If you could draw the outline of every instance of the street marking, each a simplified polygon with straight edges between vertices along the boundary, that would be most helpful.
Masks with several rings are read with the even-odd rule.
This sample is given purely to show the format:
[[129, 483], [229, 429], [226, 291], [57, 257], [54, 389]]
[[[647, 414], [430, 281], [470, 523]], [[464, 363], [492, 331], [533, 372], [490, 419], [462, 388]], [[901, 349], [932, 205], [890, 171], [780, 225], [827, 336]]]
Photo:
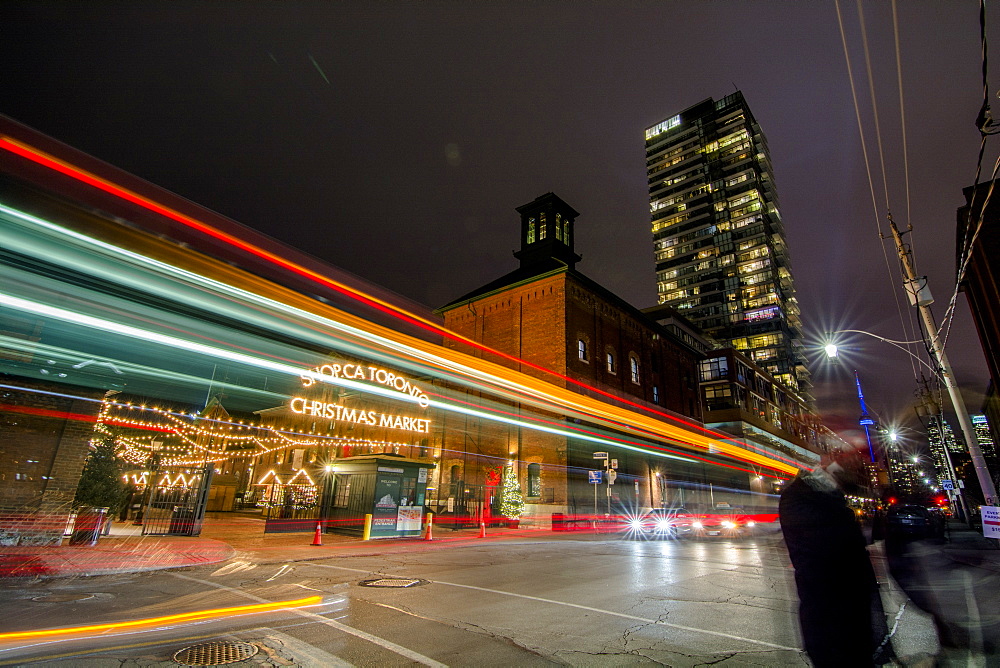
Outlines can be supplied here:
[[291, 569], [291, 565], [285, 564], [272, 576], [264, 582], [270, 582], [277, 578], [284, 573], [290, 569]]
[[[490, 593], [574, 608], [588, 611], [647, 623], [661, 625], [681, 630], [710, 635], [764, 646], [782, 650], [801, 652], [801, 648], [786, 646], [720, 632], [681, 625], [654, 619], [647, 618], [561, 601], [462, 584], [433, 580], [428, 580], [429, 583], [469, 589]], [[312, 566], [357, 572], [371, 573], [371, 570], [365, 570], [315, 563], [311, 563]]]
[[[292, 613], [318, 622], [377, 645], [420, 664], [437, 668], [448, 668], [446, 664], [441, 663], [419, 653], [382, 638], [367, 633], [318, 614], [295, 609], [287, 611]], [[267, 600], [244, 591], [231, 587], [174, 572], [169, 572], [166, 574], [176, 577], [230, 592], [258, 602], [267, 602]]]
[[972, 667], [980, 665], [978, 661], [974, 660], [974, 657], [984, 657], [984, 648], [980, 614], [973, 589], [971, 578], [967, 571], [962, 571], [960, 575], [964, 585], [966, 602], [969, 612], [969, 632], [970, 636], [969, 643], [969, 649], [968, 666]]
[[249, 562], [241, 561], [237, 561], [226, 565], [218, 569], [211, 574], [213, 576], [218, 576], [227, 575], [236, 572], [246, 570], [252, 570], [258, 566]]
[[340, 668], [352, 667], [352, 664], [334, 655], [292, 636], [273, 629], [266, 629], [271, 632], [265, 638], [281, 643], [286, 648], [292, 652], [296, 659], [307, 659], [307, 665], [320, 666], [328, 666]]

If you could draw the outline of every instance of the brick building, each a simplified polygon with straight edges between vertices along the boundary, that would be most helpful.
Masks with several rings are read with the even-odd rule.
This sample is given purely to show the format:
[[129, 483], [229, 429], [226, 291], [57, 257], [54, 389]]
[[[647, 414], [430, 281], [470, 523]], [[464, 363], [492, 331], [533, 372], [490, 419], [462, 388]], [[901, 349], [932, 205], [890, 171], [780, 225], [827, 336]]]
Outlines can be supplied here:
[[[439, 308], [448, 329], [512, 357], [490, 354], [460, 343], [446, 342], [449, 346], [606, 401], [624, 400], [689, 423], [702, 421], [698, 376], [699, 349], [584, 275], [574, 268], [581, 258], [574, 251], [576, 211], [550, 192], [519, 208], [521, 249], [514, 253], [521, 263], [517, 269]], [[564, 505], [569, 512], [585, 513], [595, 505], [593, 487], [587, 483], [586, 470], [601, 467], [593, 458], [596, 445], [565, 438], [521, 430], [476, 441], [479, 453], [520, 462], [522, 489], [528, 490], [528, 503], [549, 507], [529, 508], [541, 516]], [[711, 482], [738, 494], [749, 489], [748, 476], [725, 467], [658, 458], [655, 454], [612, 450], [611, 457], [619, 460], [618, 482], [611, 495], [618, 506], [639, 508], [695, 500]], [[447, 443], [442, 464], [442, 483], [451, 475], [469, 478], [470, 472], [462, 473], [464, 443]], [[573, 419], [552, 414], [552, 420]]]
[[3, 388], [0, 392], [0, 402], [5, 407], [0, 414], [0, 432], [5, 436], [0, 442], [0, 544], [59, 544], [70, 512], [93, 434], [93, 425], [100, 409], [103, 391], [78, 389], [72, 397], [66, 396], [59, 385], [2, 374]]

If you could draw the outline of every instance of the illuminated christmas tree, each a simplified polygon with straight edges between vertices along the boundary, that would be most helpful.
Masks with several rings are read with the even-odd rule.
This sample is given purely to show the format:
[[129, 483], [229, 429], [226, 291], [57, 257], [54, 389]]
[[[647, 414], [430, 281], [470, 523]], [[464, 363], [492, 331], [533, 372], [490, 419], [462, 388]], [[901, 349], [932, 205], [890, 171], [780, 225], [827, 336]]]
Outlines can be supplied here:
[[501, 498], [500, 513], [504, 516], [512, 520], [519, 520], [524, 510], [524, 504], [519, 483], [514, 467], [512, 465], [504, 468], [502, 485]]

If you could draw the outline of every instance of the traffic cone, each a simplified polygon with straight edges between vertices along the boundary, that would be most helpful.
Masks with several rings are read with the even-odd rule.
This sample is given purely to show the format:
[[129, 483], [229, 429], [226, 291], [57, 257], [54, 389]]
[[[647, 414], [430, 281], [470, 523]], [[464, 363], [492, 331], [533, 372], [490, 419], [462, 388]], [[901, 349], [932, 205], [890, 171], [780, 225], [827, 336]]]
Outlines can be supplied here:
[[486, 538], [486, 526], [485, 522], [481, 522], [480, 525], [480, 532], [479, 537], [482, 538]]
[[427, 521], [423, 540], [428, 541], [433, 540], [432, 533], [432, 527], [433, 525], [431, 521]]
[[314, 539], [311, 545], [316, 546], [322, 546], [322, 522], [318, 522], [315, 530]]

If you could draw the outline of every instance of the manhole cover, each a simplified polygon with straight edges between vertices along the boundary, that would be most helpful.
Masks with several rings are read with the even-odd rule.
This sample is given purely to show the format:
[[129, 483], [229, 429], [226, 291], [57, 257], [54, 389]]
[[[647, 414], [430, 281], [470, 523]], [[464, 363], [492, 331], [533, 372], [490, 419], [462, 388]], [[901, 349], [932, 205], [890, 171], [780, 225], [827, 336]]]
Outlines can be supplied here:
[[257, 654], [259, 650], [258, 646], [243, 642], [215, 641], [191, 646], [178, 651], [173, 656], [173, 660], [179, 664], [190, 666], [212, 666], [229, 664], [245, 660]]
[[87, 600], [95, 597], [94, 593], [69, 593], [65, 594], [59, 594], [35, 597], [31, 599], [32, 601], [41, 602], [63, 603]]
[[378, 578], [380, 579], [367, 580], [360, 582], [359, 585], [369, 587], [398, 588], [404, 588], [418, 585], [424, 583], [424, 581], [417, 579], [387, 578]]

